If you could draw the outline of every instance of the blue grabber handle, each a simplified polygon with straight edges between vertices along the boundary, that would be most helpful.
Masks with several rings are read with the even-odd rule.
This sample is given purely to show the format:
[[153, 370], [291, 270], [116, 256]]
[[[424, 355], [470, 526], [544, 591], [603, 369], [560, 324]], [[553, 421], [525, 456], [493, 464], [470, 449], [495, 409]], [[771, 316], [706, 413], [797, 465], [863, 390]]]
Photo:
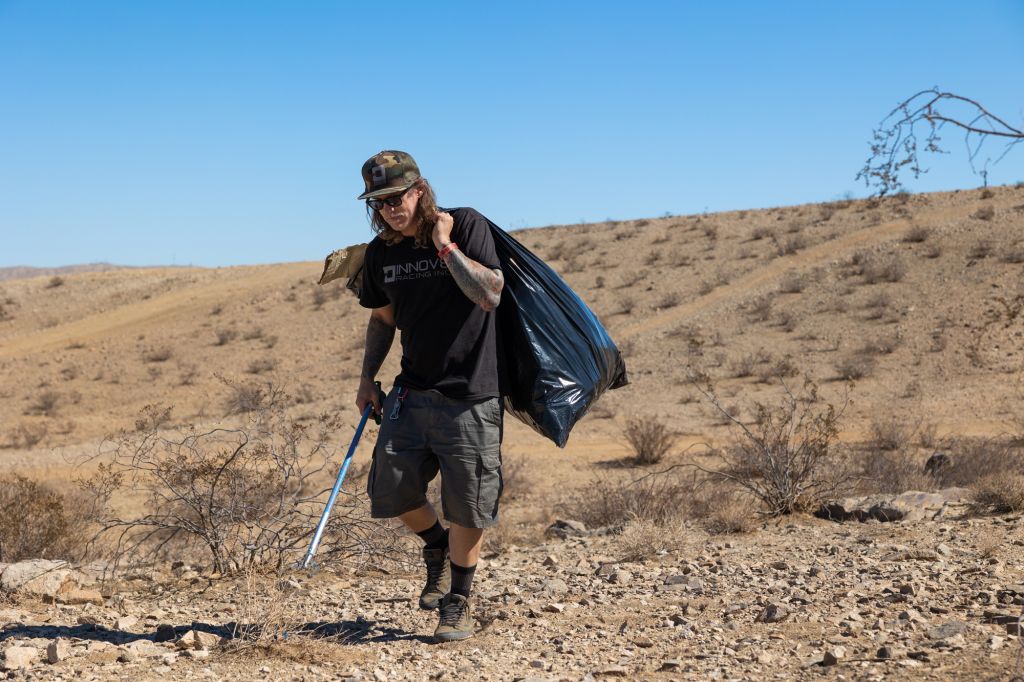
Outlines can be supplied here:
[[369, 415], [374, 411], [372, 402], [366, 405], [346, 456], [342, 464], [335, 483], [307, 552], [300, 565], [301, 569], [307, 569], [311, 565], [326, 526], [333, 506], [340, 491], [343, 482]]

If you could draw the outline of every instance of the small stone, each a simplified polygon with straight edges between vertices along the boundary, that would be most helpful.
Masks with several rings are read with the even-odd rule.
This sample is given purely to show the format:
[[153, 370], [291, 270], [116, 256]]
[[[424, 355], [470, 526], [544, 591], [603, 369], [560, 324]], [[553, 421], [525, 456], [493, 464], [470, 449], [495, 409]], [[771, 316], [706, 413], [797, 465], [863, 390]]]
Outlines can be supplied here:
[[779, 560], [771, 563], [771, 567], [776, 570], [789, 570], [789, 564], [784, 560]]
[[640, 636], [632, 640], [634, 645], [641, 648], [651, 648], [654, 646], [654, 642], [650, 639], [644, 636]]
[[210, 656], [210, 651], [203, 649], [187, 649], [182, 651], [181, 655], [187, 658], [198, 660], [205, 659]]
[[893, 657], [893, 651], [891, 647], [887, 646], [882, 646], [877, 650], [876, 654], [876, 658], [882, 660], [891, 660]]
[[900, 586], [899, 591], [900, 594], [912, 596], [916, 595], [916, 591], [913, 585], [909, 584], [904, 585]]
[[138, 618], [134, 616], [124, 616], [117, 619], [115, 623], [116, 630], [129, 631], [138, 623]]
[[545, 662], [539, 659], [535, 659], [530, 662], [530, 666], [533, 668], [542, 669], [545, 667]]
[[134, 651], [130, 649], [123, 649], [118, 653], [117, 661], [121, 663], [130, 663], [135, 662], [138, 658], [138, 654]]
[[544, 606], [544, 611], [552, 613], [562, 613], [565, 609], [565, 605], [561, 603], [551, 603]]
[[768, 623], [777, 623], [786, 620], [790, 615], [790, 611], [784, 606], [770, 602], [762, 611], [757, 618], [757, 622]]
[[927, 633], [928, 638], [932, 640], [945, 640], [958, 635], [965, 633], [967, 629], [967, 623], [960, 621], [954, 621], [945, 623], [930, 629]]
[[940, 543], [936, 548], [937, 553], [942, 556], [949, 556], [952, 554], [952, 550], [944, 543]]
[[629, 571], [623, 570], [617, 570], [612, 576], [612, 582], [622, 586], [626, 586], [632, 581], [632, 575]]
[[55, 664], [68, 658], [70, 651], [70, 646], [66, 640], [62, 638], [58, 638], [47, 645], [47, 662], [51, 664]]
[[677, 659], [667, 659], [662, 662], [661, 666], [658, 671], [675, 671], [679, 669], [682, 663]]
[[104, 601], [102, 594], [98, 590], [92, 589], [71, 589], [57, 595], [56, 600], [57, 602], [70, 605], [82, 605], [87, 604], [102, 605]]
[[993, 651], [997, 650], [1001, 648], [1004, 642], [1004, 638], [999, 636], [994, 636], [989, 637], [988, 644], [988, 648]]
[[180, 649], [207, 650], [217, 647], [220, 643], [222, 639], [219, 635], [207, 632], [196, 630], [189, 630], [178, 639], [174, 646]]
[[612, 665], [595, 672], [592, 674], [599, 675], [608, 676], [627, 677], [629, 674], [629, 669], [620, 665]]
[[841, 646], [835, 646], [825, 651], [822, 660], [822, 665], [827, 666], [835, 665], [844, 660], [847, 654], [845, 647]]
[[565, 539], [569, 537], [576, 537], [586, 535], [587, 531], [585, 524], [581, 522], [573, 520], [557, 520], [545, 530], [545, 535]]
[[0, 668], [10, 671], [30, 667], [35, 663], [38, 657], [38, 651], [33, 647], [13, 646], [4, 650], [4, 655], [2, 664]]
[[548, 555], [545, 559], [543, 563], [544, 566], [548, 566], [550, 567], [557, 566], [559, 562], [557, 557], [553, 555]]

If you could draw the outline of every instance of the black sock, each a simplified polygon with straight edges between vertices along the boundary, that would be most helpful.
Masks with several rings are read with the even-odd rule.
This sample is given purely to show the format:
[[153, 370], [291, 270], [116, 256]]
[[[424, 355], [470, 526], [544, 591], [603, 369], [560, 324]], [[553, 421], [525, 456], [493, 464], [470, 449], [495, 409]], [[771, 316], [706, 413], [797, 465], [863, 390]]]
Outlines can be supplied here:
[[451, 592], [469, 598], [476, 567], [476, 565], [469, 567], [462, 567], [453, 562], [450, 564], [451, 572]]
[[433, 526], [416, 534], [424, 540], [426, 549], [441, 549], [448, 546], [448, 531], [437, 520]]

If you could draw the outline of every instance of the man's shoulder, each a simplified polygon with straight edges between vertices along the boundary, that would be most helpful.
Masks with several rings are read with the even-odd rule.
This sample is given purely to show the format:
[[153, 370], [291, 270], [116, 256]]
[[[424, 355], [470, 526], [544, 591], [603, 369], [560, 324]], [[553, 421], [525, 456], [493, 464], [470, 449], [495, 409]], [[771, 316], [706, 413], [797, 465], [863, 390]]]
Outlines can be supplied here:
[[452, 215], [453, 219], [458, 220], [474, 221], [476, 220], [487, 221], [487, 218], [474, 208], [470, 207], [459, 207], [455, 208], [440, 209]]

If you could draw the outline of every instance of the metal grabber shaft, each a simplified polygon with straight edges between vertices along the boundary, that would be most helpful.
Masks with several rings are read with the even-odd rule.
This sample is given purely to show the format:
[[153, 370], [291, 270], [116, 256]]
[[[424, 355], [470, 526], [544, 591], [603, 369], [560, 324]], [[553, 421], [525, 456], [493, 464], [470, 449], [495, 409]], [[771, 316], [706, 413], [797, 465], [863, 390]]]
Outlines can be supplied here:
[[317, 527], [310, 545], [300, 567], [306, 570], [311, 565], [329, 518], [333, 506], [338, 495], [362, 433], [368, 418], [373, 410], [373, 403], [368, 403], [364, 410], [349, 449], [340, 469], [335, 483]]

